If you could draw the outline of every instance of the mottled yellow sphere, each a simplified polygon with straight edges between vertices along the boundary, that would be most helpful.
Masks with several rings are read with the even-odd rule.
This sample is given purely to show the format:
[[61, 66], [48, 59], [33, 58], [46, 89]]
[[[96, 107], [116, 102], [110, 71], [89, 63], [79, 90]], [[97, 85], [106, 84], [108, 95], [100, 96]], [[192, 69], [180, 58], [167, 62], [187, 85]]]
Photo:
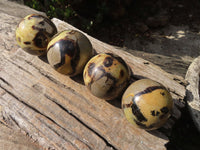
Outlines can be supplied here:
[[149, 79], [141, 79], [131, 84], [124, 93], [122, 99], [122, 108], [126, 117], [128, 121], [137, 127], [142, 128], [147, 130], [151, 130], [156, 129], [162, 126], [167, 120], [170, 116], [172, 112], [173, 106], [173, 102], [172, 98], [170, 94], [164, 86], [157, 82]]
[[36, 14], [32, 14], [27, 16], [18, 24], [16, 31], [16, 40], [18, 45], [25, 51], [31, 54], [36, 55], [42, 55], [46, 53], [47, 46], [52, 37], [57, 33], [57, 31], [56, 27], [52, 21], [46, 17]]
[[85, 84], [91, 92], [91, 93], [97, 97], [108, 100], [114, 99], [120, 95], [126, 87], [129, 81], [130, 77], [130, 72], [128, 67], [124, 60], [118, 56], [110, 53], [103, 53], [95, 56], [91, 59], [90, 60], [85, 67], [83, 75], [84, 82]]
[[70, 76], [74, 76], [83, 72], [83, 70], [86, 64], [89, 60], [94, 54], [93, 50], [92, 45], [89, 40], [85, 35], [78, 31], [74, 30], [65, 30], [54, 36], [54, 37], [49, 43], [47, 49], [47, 56], [49, 63], [54, 69], [60, 73]]

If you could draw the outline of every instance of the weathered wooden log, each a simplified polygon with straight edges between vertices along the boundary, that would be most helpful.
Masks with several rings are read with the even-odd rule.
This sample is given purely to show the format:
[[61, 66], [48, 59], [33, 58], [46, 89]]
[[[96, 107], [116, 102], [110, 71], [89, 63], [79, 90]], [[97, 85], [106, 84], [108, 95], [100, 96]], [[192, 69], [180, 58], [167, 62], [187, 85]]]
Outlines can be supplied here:
[[2, 124], [0, 126], [0, 149], [3, 150], [14, 150], [12, 149], [19, 150], [36, 150], [40, 149], [39, 145], [36, 143], [35, 143], [25, 136], [21, 133], [19, 132], [15, 132], [10, 128]]
[[195, 124], [200, 132], [200, 97], [199, 92], [200, 90], [199, 86], [200, 66], [200, 56], [193, 61], [189, 67], [185, 77], [189, 84], [188, 84], [186, 92], [186, 99], [188, 104], [189, 112], [190, 112]]
[[[41, 58], [27, 54], [16, 45], [15, 40], [15, 29], [17, 24], [21, 18], [3, 14], [5, 18], [0, 19], [5, 24], [0, 32], [0, 38], [1, 42], [0, 47], [0, 102], [1, 110], [0, 121], [15, 130], [20, 130], [38, 143], [45, 149], [78, 149], [82, 150], [86, 149], [106, 150], [113, 149], [130, 150], [134, 149], [141, 150], [159, 150], [166, 149], [165, 145], [168, 141], [167, 135], [159, 130], [148, 132], [134, 127], [126, 120], [120, 107], [120, 98], [110, 102], [94, 97], [86, 88], [83, 83], [81, 75], [74, 78], [70, 78], [59, 73], [50, 67], [45, 58]], [[109, 52], [114, 53], [122, 57], [127, 63], [133, 71], [133, 79], [148, 78], [158, 81], [167, 87], [171, 93], [175, 103], [174, 114], [169, 120], [165, 127], [170, 129], [176, 119], [180, 117], [180, 108], [184, 107], [183, 99], [185, 96], [185, 81], [181, 78], [165, 72], [157, 66], [148, 61], [141, 59], [91, 37], [87, 35], [97, 53], [104, 52]], [[75, 29], [70, 25], [55, 18], [52, 20], [56, 25], [58, 30], [71, 29]]]

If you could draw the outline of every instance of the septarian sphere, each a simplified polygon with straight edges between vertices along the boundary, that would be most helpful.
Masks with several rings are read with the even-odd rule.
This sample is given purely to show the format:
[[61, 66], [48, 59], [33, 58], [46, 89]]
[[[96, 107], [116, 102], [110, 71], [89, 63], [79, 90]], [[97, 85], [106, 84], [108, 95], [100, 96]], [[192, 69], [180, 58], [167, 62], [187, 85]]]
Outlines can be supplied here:
[[170, 116], [173, 108], [173, 102], [172, 98], [170, 94], [164, 86], [159, 83], [149, 79], [141, 79], [131, 84], [127, 89], [123, 95], [122, 100], [122, 108], [126, 117], [129, 122], [138, 127], [141, 128], [148, 130], [153, 130], [158, 128], [162, 126], [167, 120]]
[[92, 46], [90, 42], [86, 36], [80, 32], [75, 30], [66, 30], [59, 33], [49, 42], [47, 50], [47, 56], [49, 64], [57, 71], [60, 73], [70, 76], [74, 76], [83, 72], [84, 67], [88, 61], [94, 54], [94, 52]]
[[88, 87], [92, 94], [96, 96], [97, 97], [104, 99], [109, 100], [113, 99], [119, 96], [124, 90], [129, 82], [130, 76], [130, 71], [124, 60], [118, 56], [113, 54], [108, 53], [106, 54], [102, 53], [95, 56], [89, 61], [85, 67], [83, 75], [85, 85]]
[[54, 24], [50, 19], [41, 15], [36, 14], [32, 14], [27, 16], [18, 24], [16, 31], [16, 40], [19, 46], [25, 51], [31, 54], [36, 55], [42, 55], [46, 53], [46, 51], [48, 43], [51, 39], [57, 32], [56, 26]]

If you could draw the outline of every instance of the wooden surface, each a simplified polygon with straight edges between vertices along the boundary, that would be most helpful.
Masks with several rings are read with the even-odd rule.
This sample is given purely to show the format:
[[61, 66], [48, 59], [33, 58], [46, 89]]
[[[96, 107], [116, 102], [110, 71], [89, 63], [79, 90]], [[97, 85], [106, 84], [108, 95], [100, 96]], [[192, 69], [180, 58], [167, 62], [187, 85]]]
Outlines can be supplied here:
[[189, 110], [196, 126], [200, 133], [200, 102], [199, 89], [200, 91], [199, 85], [200, 67], [200, 56], [196, 58], [189, 67], [185, 78], [189, 84], [188, 83], [186, 94], [187, 92], [186, 98], [188, 105]]
[[[168, 141], [167, 136], [160, 130], [149, 132], [135, 128], [126, 120], [120, 107], [120, 98], [109, 102], [92, 96], [83, 84], [82, 76], [71, 78], [60, 74], [53, 70], [47, 62], [45, 57], [41, 58], [27, 54], [16, 45], [14, 35], [16, 26], [21, 18], [7, 14], [0, 17], [3, 25], [0, 31], [0, 40], [2, 41], [0, 45], [0, 117], [0, 121], [14, 130], [23, 132], [45, 149], [72, 149], [87, 150], [91, 149], [100, 150], [109, 150], [113, 149], [126, 150], [162, 150], [166, 149], [165, 145]], [[174, 113], [163, 129], [169, 131], [175, 120], [180, 117], [180, 108], [184, 107], [183, 99], [185, 96], [185, 81], [180, 77], [167, 73], [154, 64], [111, 46], [88, 36], [91, 41], [94, 48], [97, 52], [112, 52], [119, 55], [128, 63], [134, 74], [133, 78], [134, 80], [145, 77], [153, 79], [165, 85], [170, 91], [173, 97], [175, 104]], [[73, 28], [72, 26], [57, 19], [52, 19], [60, 31], [66, 28]]]
[[12, 129], [7, 126], [0, 124], [0, 150], [39, 150], [42, 148], [37, 144], [39, 143], [30, 140], [30, 138], [29, 138], [23, 134], [22, 133], [13, 131]]

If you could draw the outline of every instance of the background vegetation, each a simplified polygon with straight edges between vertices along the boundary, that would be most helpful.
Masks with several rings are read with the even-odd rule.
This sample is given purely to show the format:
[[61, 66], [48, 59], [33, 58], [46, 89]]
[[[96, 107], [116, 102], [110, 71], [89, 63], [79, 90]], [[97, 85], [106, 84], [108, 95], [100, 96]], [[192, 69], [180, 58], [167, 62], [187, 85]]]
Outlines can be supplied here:
[[47, 16], [51, 18], [55, 17], [61, 19], [70, 23], [80, 28], [85, 31], [89, 31], [88, 32], [92, 30], [94, 26], [102, 25], [103, 21], [120, 19], [118, 18], [121, 17], [125, 16], [126, 11], [128, 7], [132, 4], [133, 0], [66, 0], [24, 0], [24, 3], [29, 6], [37, 10], [41, 11], [46, 12]]

